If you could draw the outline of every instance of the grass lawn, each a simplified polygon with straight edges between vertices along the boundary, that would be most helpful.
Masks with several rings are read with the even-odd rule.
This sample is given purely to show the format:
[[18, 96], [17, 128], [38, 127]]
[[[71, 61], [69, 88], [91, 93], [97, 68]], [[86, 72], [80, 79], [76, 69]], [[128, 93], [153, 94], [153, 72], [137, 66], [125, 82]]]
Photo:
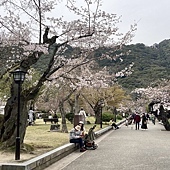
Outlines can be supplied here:
[[[51, 150], [53, 149], [69, 142], [69, 133], [53, 132], [50, 131], [51, 122], [47, 122], [46, 125], [43, 121], [43, 119], [38, 119], [35, 121], [35, 125], [27, 127], [24, 143], [32, 147], [36, 150], [42, 149], [43, 150]], [[94, 124], [95, 119], [93, 118], [95, 117], [87, 117], [86, 121], [87, 120], [91, 122], [91, 124], [85, 125], [85, 128], [87, 132]], [[69, 132], [73, 127], [73, 124], [67, 122], [67, 127]], [[99, 130], [100, 129], [100, 125], [97, 125], [95, 129], [95, 131]], [[103, 125], [103, 128], [107, 126], [109, 125]], [[61, 121], [59, 118], [59, 125]]]
[[[51, 122], [47, 122], [46, 125], [43, 121], [43, 119], [38, 119], [35, 121], [35, 125], [27, 127], [25, 136], [24, 141], [25, 147], [23, 148], [21, 148], [21, 162], [25, 161], [40, 155], [54, 149], [67, 143], [69, 143], [69, 133], [54, 132], [50, 132], [50, 130]], [[15, 152], [14, 148], [11, 148], [7, 150], [0, 150], [0, 163], [11, 163], [15, 162]], [[85, 128], [87, 132], [94, 124], [95, 119], [93, 118], [95, 117], [87, 117], [87, 120], [91, 122], [91, 124], [85, 125]], [[70, 122], [67, 122], [67, 127], [69, 132], [73, 127], [73, 123], [72, 125]], [[95, 129], [95, 131], [99, 130], [100, 129], [100, 125], [97, 125]], [[108, 125], [104, 123], [102, 127], [104, 128], [104, 127], [108, 126]], [[59, 121], [60, 122], [61, 122], [60, 118]]]
[[[21, 151], [21, 162], [28, 160], [32, 158], [40, 155], [54, 149], [67, 143], [69, 143], [69, 133], [54, 132], [50, 132], [50, 130], [51, 122], [47, 122], [46, 125], [43, 121], [43, 119], [38, 119], [35, 121], [35, 125], [31, 126], [28, 126], [26, 130], [26, 134], [24, 140], [25, 148], [22, 148]], [[0, 150], [0, 163], [10, 163], [15, 162], [14, 156], [15, 154], [15, 150], [11, 149], [13, 150]], [[87, 120], [91, 122], [91, 124], [85, 125], [85, 126], [87, 133], [89, 129], [94, 125], [94, 121], [95, 121], [94, 117], [87, 117]], [[73, 127], [73, 124], [67, 122], [67, 127], [69, 132]], [[95, 131], [99, 130], [100, 129], [100, 125], [97, 125], [95, 129]], [[107, 127], [108, 125], [104, 123], [102, 127]], [[61, 122], [60, 118], [59, 121], [60, 122]]]

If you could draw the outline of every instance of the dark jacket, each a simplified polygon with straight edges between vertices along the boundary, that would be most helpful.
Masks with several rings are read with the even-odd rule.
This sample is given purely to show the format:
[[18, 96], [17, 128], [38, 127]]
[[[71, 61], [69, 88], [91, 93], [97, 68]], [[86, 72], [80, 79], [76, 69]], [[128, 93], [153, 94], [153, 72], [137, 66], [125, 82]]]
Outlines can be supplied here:
[[137, 123], [141, 121], [141, 119], [140, 115], [136, 114], [138, 115], [135, 115], [134, 121]]

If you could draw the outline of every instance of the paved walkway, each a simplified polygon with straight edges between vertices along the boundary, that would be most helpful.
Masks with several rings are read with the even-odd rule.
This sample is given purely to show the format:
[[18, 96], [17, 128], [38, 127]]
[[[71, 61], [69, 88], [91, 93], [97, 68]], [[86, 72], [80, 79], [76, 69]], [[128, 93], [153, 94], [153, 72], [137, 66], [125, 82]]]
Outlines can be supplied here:
[[170, 170], [170, 132], [164, 130], [163, 126], [157, 122], [155, 126], [150, 122], [148, 125], [148, 130], [144, 131], [145, 130], [136, 130], [130, 125], [127, 127], [123, 125], [119, 130], [112, 130], [107, 133], [96, 140], [99, 145], [98, 149], [94, 150], [89, 150], [85, 152], [81, 153], [77, 151], [71, 154], [47, 168], [44, 170], [82, 170], [80, 169], [87, 170]]

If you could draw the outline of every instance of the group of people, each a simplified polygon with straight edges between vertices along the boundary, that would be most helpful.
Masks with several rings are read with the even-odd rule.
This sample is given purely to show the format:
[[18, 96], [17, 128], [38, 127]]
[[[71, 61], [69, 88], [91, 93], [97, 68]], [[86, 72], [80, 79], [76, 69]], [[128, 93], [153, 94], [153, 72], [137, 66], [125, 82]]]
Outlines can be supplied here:
[[83, 121], [79, 121], [79, 124], [77, 125], [72, 129], [71, 128], [70, 135], [70, 143], [78, 143], [80, 147], [80, 152], [82, 152], [86, 151], [84, 143], [84, 138], [86, 134], [86, 133], [84, 126], [84, 122]]
[[136, 130], [139, 130], [140, 124], [141, 121], [141, 129], [147, 129], [147, 120], [148, 120], [144, 112], [141, 117], [139, 113], [136, 113], [134, 116], [134, 121]]
[[92, 128], [89, 129], [88, 133], [86, 132], [84, 124], [85, 122], [81, 120], [73, 129], [71, 129], [69, 137], [70, 143], [78, 143], [80, 148], [80, 152], [83, 152], [87, 150], [88, 149], [95, 149], [97, 148], [97, 144], [95, 144], [94, 139], [95, 139], [95, 135], [94, 131], [93, 131], [96, 126], [95, 124]]
[[132, 115], [132, 119], [134, 120], [132, 120], [135, 124], [135, 129], [138, 130], [139, 130], [141, 124], [141, 129], [145, 130], [148, 129], [147, 125], [149, 120], [151, 120], [154, 125], [155, 125], [155, 118], [156, 120], [155, 115], [151, 114], [151, 116], [147, 113], [142, 113], [142, 115], [140, 115], [137, 111], [137, 113]]
[[[28, 117], [27, 122], [28, 120], [28, 125], [31, 126], [35, 124], [36, 117], [35, 112], [33, 109], [33, 107], [30, 107], [29, 111], [28, 112]], [[58, 117], [56, 113], [53, 113], [55, 112], [51, 110], [50, 109], [48, 118], [51, 119], [56, 118], [50, 122], [53, 123], [54, 121], [55, 124], [58, 123]]]
[[58, 117], [56, 113], [53, 112], [55, 111], [51, 110], [50, 109], [48, 118], [51, 119], [51, 124], [53, 124], [54, 122], [54, 124], [58, 123]]

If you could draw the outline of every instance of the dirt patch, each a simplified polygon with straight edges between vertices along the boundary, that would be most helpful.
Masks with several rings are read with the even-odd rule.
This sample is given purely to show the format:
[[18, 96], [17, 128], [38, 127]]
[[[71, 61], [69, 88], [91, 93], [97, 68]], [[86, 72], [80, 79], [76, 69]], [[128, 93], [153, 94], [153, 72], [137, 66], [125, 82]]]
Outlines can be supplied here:
[[15, 158], [15, 153], [11, 152], [0, 151], [0, 163], [16, 163], [21, 162], [21, 163], [31, 159], [49, 151], [49, 149], [46, 149], [42, 148], [44, 149], [39, 149], [35, 151], [34, 151], [31, 153], [22, 153], [21, 151], [20, 156], [20, 160], [16, 161]]

